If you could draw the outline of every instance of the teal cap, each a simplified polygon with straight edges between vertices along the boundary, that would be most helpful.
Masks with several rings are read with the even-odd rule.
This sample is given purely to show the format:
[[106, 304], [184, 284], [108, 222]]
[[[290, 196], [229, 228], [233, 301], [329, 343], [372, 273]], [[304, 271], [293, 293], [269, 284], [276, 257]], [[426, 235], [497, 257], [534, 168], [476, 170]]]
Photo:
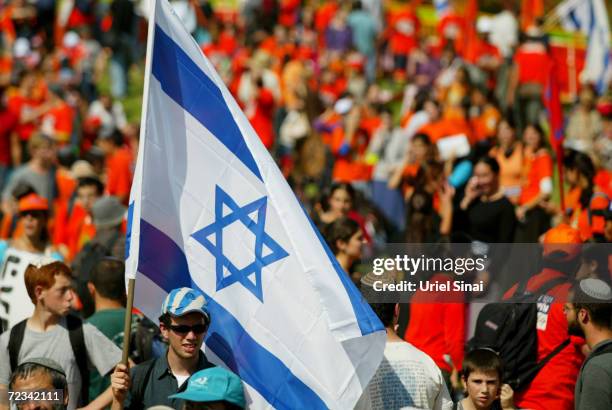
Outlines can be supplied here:
[[225, 401], [244, 408], [246, 404], [244, 396], [242, 383], [239, 377], [233, 373], [221, 367], [212, 367], [195, 373], [189, 378], [187, 387], [185, 391], [169, 396], [169, 398], [174, 398], [197, 402], [204, 402]]

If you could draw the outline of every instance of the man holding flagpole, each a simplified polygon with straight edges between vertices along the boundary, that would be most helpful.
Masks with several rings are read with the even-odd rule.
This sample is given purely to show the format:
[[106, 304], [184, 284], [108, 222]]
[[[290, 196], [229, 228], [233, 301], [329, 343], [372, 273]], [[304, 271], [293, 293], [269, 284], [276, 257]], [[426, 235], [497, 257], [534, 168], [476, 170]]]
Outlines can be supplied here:
[[[139, 154], [129, 203], [126, 254], [126, 276], [129, 288], [128, 298], [149, 317], [158, 317], [158, 302], [178, 287], [187, 287], [203, 293], [207, 303], [206, 309], [212, 319], [204, 340], [207, 357], [214, 363], [229, 369], [243, 381], [247, 406], [251, 408], [353, 408], [381, 361], [386, 337], [384, 327], [342, 269], [301, 206], [285, 179], [219, 76], [166, 0], [156, 0], [150, 17]], [[127, 388], [125, 367], [120, 367], [115, 375], [122, 374], [122, 390]]]
[[178, 288], [170, 292], [163, 303], [159, 319], [161, 332], [169, 345], [166, 355], [143, 363], [131, 369], [129, 374], [125, 365], [119, 363], [111, 377], [113, 396], [112, 409], [145, 409], [155, 405], [168, 405], [177, 408], [182, 408], [182, 400], [167, 398], [173, 394], [184, 391], [187, 386], [187, 380], [193, 373], [213, 366], [206, 358], [201, 349], [210, 320], [204, 295], [197, 291], [189, 288]]

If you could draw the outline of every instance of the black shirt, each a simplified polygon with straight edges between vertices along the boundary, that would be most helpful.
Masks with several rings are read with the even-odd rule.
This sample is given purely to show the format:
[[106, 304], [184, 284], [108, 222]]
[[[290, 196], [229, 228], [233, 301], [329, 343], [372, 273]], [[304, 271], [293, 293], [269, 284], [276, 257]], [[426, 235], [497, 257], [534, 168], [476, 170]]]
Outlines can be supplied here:
[[[179, 388], [177, 380], [170, 370], [166, 354], [161, 357], [139, 364], [130, 370], [131, 385], [129, 393], [126, 399], [124, 408], [132, 410], [137, 409], [146, 409], [155, 405], [166, 405], [179, 410], [183, 408], [183, 400], [177, 399], [169, 399], [168, 396], [184, 391], [186, 389], [188, 381], [185, 381]], [[197, 371], [215, 366], [208, 361], [203, 352], [200, 352], [196, 371]]]
[[516, 220], [514, 206], [506, 197], [502, 197], [494, 201], [484, 202], [479, 199], [474, 200], [464, 212], [457, 206], [454, 218], [454, 230], [466, 233], [474, 240], [481, 241], [487, 243], [509, 243], [513, 242]]

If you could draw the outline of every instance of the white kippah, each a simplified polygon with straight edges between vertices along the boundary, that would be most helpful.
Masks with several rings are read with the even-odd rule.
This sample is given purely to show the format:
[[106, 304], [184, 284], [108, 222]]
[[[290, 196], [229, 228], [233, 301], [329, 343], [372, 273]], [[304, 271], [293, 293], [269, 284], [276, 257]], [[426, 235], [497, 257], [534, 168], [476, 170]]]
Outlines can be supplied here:
[[612, 301], [612, 290], [609, 285], [605, 282], [599, 279], [592, 278], [588, 278], [580, 281], [579, 285], [582, 292], [591, 297], [595, 299], [600, 300], [603, 302], [607, 302]]

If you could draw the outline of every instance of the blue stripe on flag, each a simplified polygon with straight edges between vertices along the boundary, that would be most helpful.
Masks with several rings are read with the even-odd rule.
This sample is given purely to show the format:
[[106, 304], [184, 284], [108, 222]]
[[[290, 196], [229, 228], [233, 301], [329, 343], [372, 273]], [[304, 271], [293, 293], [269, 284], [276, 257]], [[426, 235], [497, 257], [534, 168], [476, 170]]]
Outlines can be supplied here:
[[259, 179], [263, 180], [257, 165], [219, 89], [214, 83], [168, 35], [166, 35], [160, 27], [156, 25], [153, 52], [152, 73], [159, 81], [164, 92], [208, 129], [211, 133], [250, 169]]
[[[221, 305], [205, 294], [212, 319], [206, 342], [208, 347], [233, 371], [254, 388], [275, 408], [284, 409], [308, 408], [319, 409], [327, 408], [321, 398], [298, 378], [291, 371], [284, 363], [255, 341], [239, 322]], [[191, 280], [185, 255], [173, 240], [152, 225], [141, 219], [139, 266], [138, 271], [146, 276], [167, 292], [178, 287], [187, 286], [201, 290]]]
[[303, 206], [302, 209], [310, 223], [312, 229], [316, 235], [320, 242], [334, 268], [334, 269], [345, 289], [350, 301], [361, 331], [362, 335], [367, 335], [377, 331], [383, 331], [384, 327], [378, 318], [371, 309], [363, 297], [359, 290], [355, 287], [347, 273], [342, 269], [335, 256], [330, 250], [318, 229], [307, 214]]
[[127, 215], [127, 227], [126, 231], [125, 252], [125, 257], [126, 261], [129, 257], [130, 253], [130, 247], [132, 231], [133, 216], [134, 208], [134, 201], [132, 201], [129, 205]]
[[589, 17], [590, 19], [588, 32], [589, 34], [589, 38], [592, 38], [590, 37], [594, 28], [595, 28], [596, 22], [594, 7], [593, 0], [589, 0]]
[[581, 28], [581, 24], [576, 15], [575, 10], [576, 9], [571, 9], [571, 10], [568, 14], [568, 16], [573, 25], [575, 30], [580, 30]]
[[608, 49], [604, 57], [604, 67], [601, 75], [596, 86], [597, 91], [601, 96], [606, 90], [606, 84], [605, 82], [606, 76], [608, 72], [608, 68], [610, 63], [610, 59], [611, 51]]

